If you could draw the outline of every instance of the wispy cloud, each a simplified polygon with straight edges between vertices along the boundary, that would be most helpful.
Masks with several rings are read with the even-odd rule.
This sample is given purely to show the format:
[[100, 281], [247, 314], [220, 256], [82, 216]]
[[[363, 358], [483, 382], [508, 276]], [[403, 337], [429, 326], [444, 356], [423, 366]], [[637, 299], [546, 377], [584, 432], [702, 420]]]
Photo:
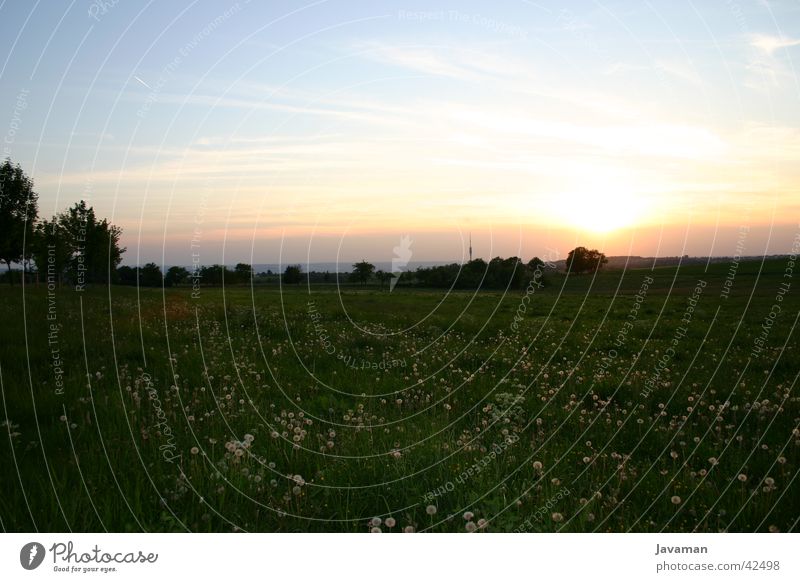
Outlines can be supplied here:
[[722, 155], [727, 147], [722, 139], [706, 128], [654, 122], [619, 125], [582, 125], [570, 122], [533, 118], [520, 113], [515, 115], [473, 110], [455, 110], [451, 114], [455, 119], [499, 132], [525, 135], [529, 137], [569, 142], [586, 146], [601, 154], [640, 156], [654, 156], [684, 158], [704, 158]]
[[643, 73], [651, 73], [655, 72], [692, 85], [699, 86], [703, 84], [702, 78], [696, 69], [686, 64], [677, 61], [665, 60], [657, 60], [653, 65], [644, 65], [621, 62], [614, 63], [605, 69], [604, 74], [610, 76]]
[[445, 46], [416, 46], [394, 45], [376, 41], [361, 43], [355, 47], [364, 57], [391, 66], [398, 67], [428, 75], [473, 81], [477, 81], [492, 77], [530, 75], [531, 68], [508, 58], [485, 51]]
[[751, 38], [750, 45], [756, 48], [771, 56], [779, 49], [800, 46], [800, 39], [796, 39], [783, 37], [779, 37], [767, 35], [755, 35]]

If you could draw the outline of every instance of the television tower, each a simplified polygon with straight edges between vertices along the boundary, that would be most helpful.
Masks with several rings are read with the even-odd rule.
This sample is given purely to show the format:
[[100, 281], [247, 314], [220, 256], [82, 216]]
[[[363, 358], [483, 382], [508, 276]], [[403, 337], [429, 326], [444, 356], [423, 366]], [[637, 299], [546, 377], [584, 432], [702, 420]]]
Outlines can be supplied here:
[[472, 243], [471, 242], [471, 233], [470, 231], [469, 240], [469, 259], [471, 263], [473, 259]]

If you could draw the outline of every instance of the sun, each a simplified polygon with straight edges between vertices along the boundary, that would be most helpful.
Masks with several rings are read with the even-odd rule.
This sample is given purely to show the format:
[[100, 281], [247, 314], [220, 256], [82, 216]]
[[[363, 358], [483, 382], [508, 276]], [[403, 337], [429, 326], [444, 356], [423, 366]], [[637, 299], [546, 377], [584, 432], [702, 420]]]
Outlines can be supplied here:
[[557, 220], [566, 226], [580, 230], [602, 234], [633, 226], [642, 219], [644, 208], [644, 200], [636, 196], [631, 188], [618, 184], [584, 184], [572, 191], [561, 193], [554, 200], [555, 205], [554, 209]]

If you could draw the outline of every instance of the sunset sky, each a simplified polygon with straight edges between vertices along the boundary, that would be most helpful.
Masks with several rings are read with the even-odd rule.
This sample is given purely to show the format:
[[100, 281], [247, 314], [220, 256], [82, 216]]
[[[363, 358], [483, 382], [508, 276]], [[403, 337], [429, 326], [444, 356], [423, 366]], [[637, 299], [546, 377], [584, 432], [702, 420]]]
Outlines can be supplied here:
[[42, 216], [49, 216], [82, 197], [124, 230], [125, 263], [191, 264], [192, 240], [204, 263], [390, 260], [401, 235], [411, 236], [415, 260], [461, 261], [471, 232], [476, 256], [563, 256], [577, 244], [596, 247], [610, 255], [731, 255], [746, 226], [745, 254], [786, 253], [800, 228], [800, 7], [797, 1], [635, 2], [559, 2], [371, 1], [154, 3], [120, 2], [5, 2], [0, 9], [0, 37], [6, 62], [0, 62], [0, 103], [3, 155], [19, 163], [34, 178]]

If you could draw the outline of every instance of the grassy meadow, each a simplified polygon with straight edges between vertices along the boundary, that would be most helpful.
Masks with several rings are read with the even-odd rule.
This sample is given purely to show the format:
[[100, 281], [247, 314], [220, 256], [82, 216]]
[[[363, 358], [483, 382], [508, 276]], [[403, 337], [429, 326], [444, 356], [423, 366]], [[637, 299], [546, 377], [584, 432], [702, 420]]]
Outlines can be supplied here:
[[581, 276], [547, 275], [547, 286], [520, 291], [477, 293], [325, 286], [201, 288], [149, 289], [96, 287], [79, 293], [68, 287], [6, 286], [0, 290], [2, 407], [0, 524], [5, 531], [146, 531], [527, 532], [791, 531], [800, 516], [800, 408], [797, 394], [799, 289], [784, 287], [787, 259], [740, 263], [732, 279], [729, 264], [607, 272]]

